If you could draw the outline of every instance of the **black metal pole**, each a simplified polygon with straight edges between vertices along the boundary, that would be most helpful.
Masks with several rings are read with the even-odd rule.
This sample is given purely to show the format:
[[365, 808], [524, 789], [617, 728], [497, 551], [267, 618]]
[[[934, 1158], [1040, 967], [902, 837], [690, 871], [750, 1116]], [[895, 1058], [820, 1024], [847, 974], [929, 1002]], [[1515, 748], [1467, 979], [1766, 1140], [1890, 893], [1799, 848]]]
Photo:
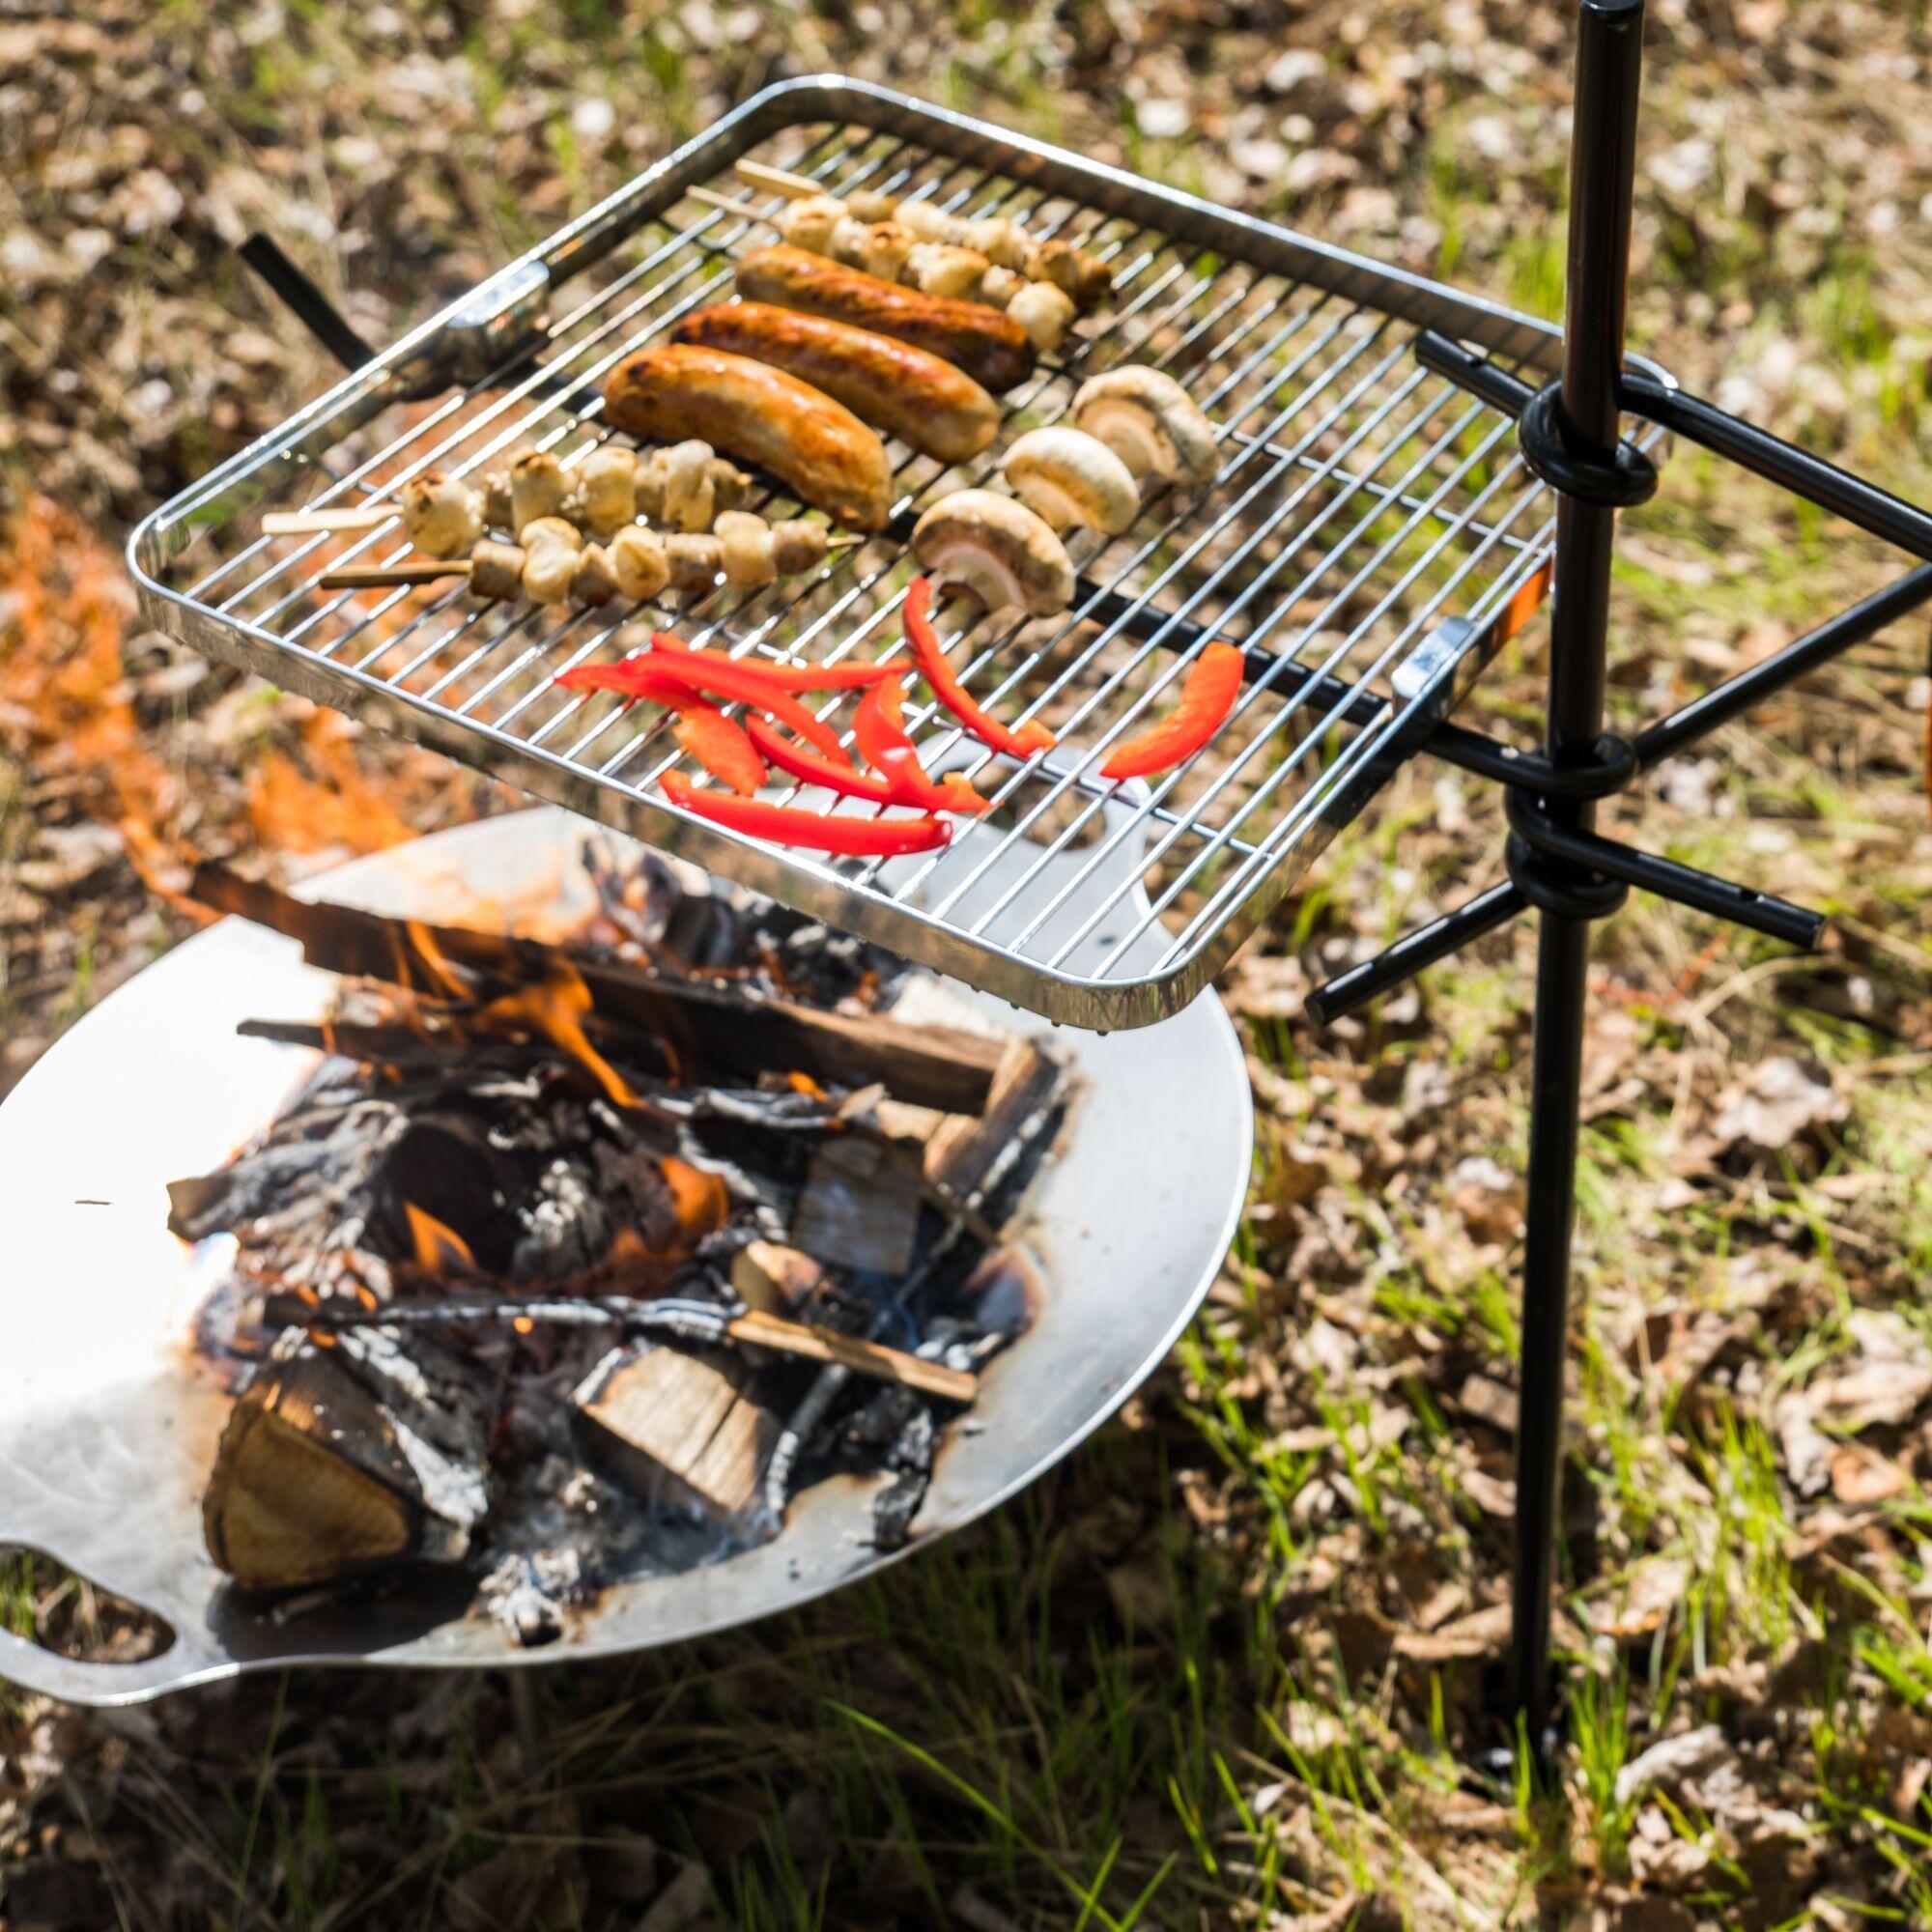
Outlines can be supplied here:
[[[1540, 910], [1526, 1208], [1510, 1710], [1539, 1756], [1546, 1749], [1552, 1704], [1550, 1617], [1561, 1469], [1564, 1366], [1590, 920], [1546, 903]], [[1619, 440], [1618, 387], [1624, 346], [1643, 12], [1642, 0], [1581, 0], [1576, 68], [1564, 350], [1558, 427], [1577, 454], [1608, 462]], [[1558, 498], [1546, 750], [1558, 766], [1587, 758], [1602, 728], [1615, 508], [1564, 495]], [[1592, 802], [1551, 797], [1544, 807], [1554, 821], [1588, 831], [1595, 817]]]

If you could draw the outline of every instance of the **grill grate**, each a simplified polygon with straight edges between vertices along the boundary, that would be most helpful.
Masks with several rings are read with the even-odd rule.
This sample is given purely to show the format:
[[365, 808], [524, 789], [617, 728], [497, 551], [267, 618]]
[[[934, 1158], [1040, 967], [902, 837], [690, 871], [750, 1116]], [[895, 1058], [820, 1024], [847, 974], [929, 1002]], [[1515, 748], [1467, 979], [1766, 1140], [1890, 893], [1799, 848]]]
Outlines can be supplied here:
[[[131, 553], [155, 616], [219, 655], [416, 738], [1058, 1019], [1101, 1027], [1147, 1023], [1183, 1006], [1459, 696], [1548, 568], [1554, 500], [1522, 468], [1512, 419], [1419, 366], [1410, 350], [1418, 326], [1445, 324], [1516, 366], [1533, 366], [1553, 340], [1538, 326], [873, 90], [818, 82], [764, 96], [545, 250], [549, 319], [482, 379], [398, 401], [409, 351], [455, 334], [450, 317], [386, 355], [142, 526]], [[737, 184], [729, 163], [743, 154], [793, 169], [840, 193], [872, 186], [1078, 241], [1114, 264], [1117, 297], [1008, 397], [1000, 443], [953, 469], [896, 446], [900, 508], [888, 531], [833, 555], [822, 572], [745, 596], [722, 590], [617, 613], [479, 604], [458, 587], [326, 592], [318, 579], [340, 563], [399, 561], [410, 550], [394, 523], [351, 536], [264, 538], [260, 510], [376, 502], [426, 469], [474, 473], [532, 441], [574, 468], [604, 439], [600, 383], [624, 356], [696, 307], [729, 297], [732, 261], [780, 204]], [[1000, 622], [958, 601], [938, 615], [966, 686], [1004, 718], [1045, 720], [1061, 742], [1022, 771], [917, 705], [906, 716], [928, 766], [976, 773], [1000, 809], [938, 856], [882, 864], [819, 859], [749, 842], [669, 806], [656, 782], [679, 758], [659, 714], [555, 689], [556, 672], [624, 651], [653, 625], [740, 655], [836, 662], [896, 652], [910, 517], [950, 488], [997, 480], [999, 453], [1020, 430], [1060, 418], [1087, 375], [1134, 360], [1177, 375], [1216, 424], [1224, 462], [1211, 487], [1154, 495], [1124, 537], [1069, 540], [1081, 585], [1073, 609], [1051, 619]], [[1099, 780], [1105, 754], [1172, 700], [1190, 656], [1209, 635], [1245, 645], [1250, 674], [1233, 720], [1201, 754], [1150, 783]], [[853, 112], [798, 119], [815, 92]], [[772, 796], [832, 810], [826, 795], [799, 787]], [[802, 508], [776, 492], [754, 506], [777, 518]], [[745, 213], [688, 196], [702, 184]]]

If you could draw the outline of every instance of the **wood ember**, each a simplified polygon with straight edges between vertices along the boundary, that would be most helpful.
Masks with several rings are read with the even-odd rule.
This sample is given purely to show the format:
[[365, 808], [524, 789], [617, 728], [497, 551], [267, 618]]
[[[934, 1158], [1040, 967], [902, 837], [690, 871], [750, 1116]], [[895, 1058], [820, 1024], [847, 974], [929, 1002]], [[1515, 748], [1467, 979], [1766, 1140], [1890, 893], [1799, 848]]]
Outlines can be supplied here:
[[575, 1392], [573, 1399], [594, 1451], [624, 1485], [648, 1501], [696, 1509], [716, 1520], [729, 1522], [751, 1513], [760, 1503], [763, 1467], [779, 1434], [779, 1419], [751, 1392], [752, 1376], [742, 1357], [724, 1350], [694, 1355], [672, 1348], [647, 1345], [611, 1351]]

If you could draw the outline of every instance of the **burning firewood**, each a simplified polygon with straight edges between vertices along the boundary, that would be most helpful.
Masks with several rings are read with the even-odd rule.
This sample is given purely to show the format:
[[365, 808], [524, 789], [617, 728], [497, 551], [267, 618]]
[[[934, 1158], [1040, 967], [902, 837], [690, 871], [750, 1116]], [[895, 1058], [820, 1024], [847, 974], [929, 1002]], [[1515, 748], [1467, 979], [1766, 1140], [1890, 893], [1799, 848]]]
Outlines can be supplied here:
[[985, 1102], [1005, 1043], [944, 1027], [909, 1026], [888, 1017], [828, 1011], [792, 1001], [751, 997], [723, 983], [668, 978], [621, 962], [578, 956], [540, 942], [466, 928], [392, 919], [327, 901], [307, 902], [211, 866], [195, 873], [189, 895], [205, 906], [242, 917], [300, 941], [308, 963], [329, 970], [436, 989], [453, 967], [472, 977], [486, 995], [575, 974], [590, 994], [592, 1038], [608, 1027], [665, 1040], [718, 1068], [755, 1076], [793, 1069], [823, 1082], [855, 1089], [878, 1083], [902, 1101], [950, 1113], [978, 1114]]
[[220, 1440], [203, 1506], [205, 1538], [213, 1559], [246, 1590], [269, 1591], [322, 1584], [402, 1562], [449, 1563], [463, 1560], [489, 1507], [483, 1404], [471, 1383], [431, 1343], [412, 1337], [410, 1349], [378, 1329], [318, 1338], [294, 1327], [283, 1331], [235, 1406]]
[[1058, 1066], [964, 1008], [909, 1007], [904, 1020], [832, 1006], [904, 998], [904, 969], [774, 907], [719, 902], [695, 915], [662, 863], [646, 860], [634, 879], [599, 878], [601, 954], [302, 901], [213, 872], [197, 882], [204, 898], [298, 937], [315, 963], [353, 974], [323, 1017], [245, 1023], [245, 1033], [318, 1050], [311, 1079], [256, 1142], [218, 1171], [173, 1183], [170, 1224], [185, 1240], [230, 1236], [234, 1261], [197, 1322], [205, 1349], [244, 1376], [205, 1495], [206, 1543], [214, 1561], [251, 1592], [333, 1587], [406, 1564], [456, 1565], [475, 1577], [475, 1606], [535, 1643], [657, 1536], [695, 1553], [706, 1538], [780, 1534], [793, 1475], [891, 1472], [878, 1503], [883, 1536], [907, 1535], [948, 1417], [976, 1399], [979, 1365], [1027, 1324], [1025, 1298], [978, 1296], [972, 1271], [998, 1239], [1003, 1184], [1044, 1140], [1062, 1090]]

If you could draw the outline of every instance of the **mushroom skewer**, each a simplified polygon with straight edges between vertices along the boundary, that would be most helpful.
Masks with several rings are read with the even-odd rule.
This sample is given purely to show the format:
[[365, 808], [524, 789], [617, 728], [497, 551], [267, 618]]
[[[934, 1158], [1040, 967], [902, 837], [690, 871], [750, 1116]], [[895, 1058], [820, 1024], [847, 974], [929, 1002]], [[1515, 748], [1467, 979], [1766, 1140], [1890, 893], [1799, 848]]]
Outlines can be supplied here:
[[773, 525], [751, 513], [733, 511], [721, 514], [717, 532], [659, 531], [633, 523], [616, 531], [606, 544], [584, 543], [575, 527], [560, 518], [540, 519], [526, 526], [523, 545], [482, 538], [468, 557], [417, 557], [387, 564], [346, 564], [325, 572], [318, 582], [325, 590], [399, 587], [467, 576], [475, 595], [497, 602], [526, 596], [537, 602], [597, 606], [619, 596], [636, 602], [654, 597], [667, 588], [708, 591], [722, 575], [730, 589], [752, 589], [815, 568], [831, 551], [858, 543], [858, 537], [830, 538], [824, 525], [803, 518]]
[[[1060, 289], [1085, 314], [1103, 304], [1112, 289], [1112, 269], [1093, 251], [1057, 240], [1038, 242], [1027, 236], [1022, 225], [1006, 216], [971, 217], [951, 213], [926, 201], [899, 199], [871, 190], [859, 191], [845, 201], [827, 192], [821, 184], [758, 162], [740, 159], [735, 170], [746, 183], [778, 193], [796, 205], [813, 204], [813, 220], [848, 218], [894, 224], [927, 242], [947, 243], [975, 251], [995, 267]], [[819, 252], [837, 252], [788, 234], [786, 239]]]

